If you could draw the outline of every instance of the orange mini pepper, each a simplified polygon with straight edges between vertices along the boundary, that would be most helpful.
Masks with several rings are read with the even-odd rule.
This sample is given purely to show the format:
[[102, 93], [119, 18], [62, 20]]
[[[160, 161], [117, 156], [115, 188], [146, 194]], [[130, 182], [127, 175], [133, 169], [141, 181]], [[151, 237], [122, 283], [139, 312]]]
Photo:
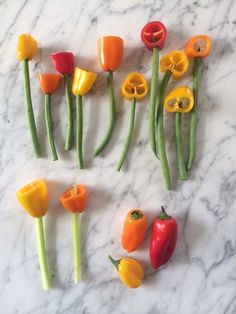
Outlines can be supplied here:
[[131, 210], [130, 210], [126, 217], [123, 228], [122, 235], [122, 247], [128, 252], [132, 252], [136, 250], [141, 244], [143, 241], [145, 234], [147, 226], [147, 220], [146, 216], [144, 212], [138, 209], [133, 209]]
[[98, 39], [98, 46], [99, 58], [100, 64], [104, 71], [115, 71], [120, 67], [123, 57], [123, 41], [120, 37], [116, 36], [106, 36]]
[[204, 58], [208, 56], [211, 50], [212, 44], [211, 40], [208, 36], [204, 35], [198, 35], [191, 37], [186, 44], [184, 48], [184, 50], [186, 54], [189, 58]]
[[40, 86], [43, 94], [46, 95], [50, 95], [54, 93], [58, 87], [60, 83], [62, 77], [60, 74], [52, 73], [41, 73], [43, 74], [39, 74], [39, 76]]

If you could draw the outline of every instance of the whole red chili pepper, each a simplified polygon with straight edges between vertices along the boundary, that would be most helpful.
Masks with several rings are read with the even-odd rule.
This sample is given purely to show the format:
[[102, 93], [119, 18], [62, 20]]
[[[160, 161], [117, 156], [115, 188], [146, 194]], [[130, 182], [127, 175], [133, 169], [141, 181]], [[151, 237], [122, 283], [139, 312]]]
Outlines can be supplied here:
[[177, 243], [178, 228], [176, 220], [171, 217], [172, 216], [167, 215], [162, 205], [162, 210], [161, 214], [154, 220], [152, 228], [152, 233], [151, 235], [149, 251], [150, 255], [150, 262], [153, 268], [157, 269], [167, 263], [173, 254]]

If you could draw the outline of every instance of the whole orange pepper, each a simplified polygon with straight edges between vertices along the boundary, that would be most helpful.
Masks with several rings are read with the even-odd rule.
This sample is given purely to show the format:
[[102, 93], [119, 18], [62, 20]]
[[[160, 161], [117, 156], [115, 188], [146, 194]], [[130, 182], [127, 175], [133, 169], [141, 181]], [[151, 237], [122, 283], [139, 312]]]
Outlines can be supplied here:
[[114, 36], [104, 36], [106, 37], [99, 38], [98, 43], [99, 59], [101, 66], [102, 67], [104, 71], [116, 71], [119, 67], [122, 61], [123, 57], [123, 41], [120, 37]]
[[131, 252], [135, 251], [141, 244], [143, 241], [145, 234], [147, 226], [147, 220], [146, 216], [144, 212], [138, 209], [134, 209], [130, 210], [126, 217], [122, 233], [122, 246], [126, 251]]

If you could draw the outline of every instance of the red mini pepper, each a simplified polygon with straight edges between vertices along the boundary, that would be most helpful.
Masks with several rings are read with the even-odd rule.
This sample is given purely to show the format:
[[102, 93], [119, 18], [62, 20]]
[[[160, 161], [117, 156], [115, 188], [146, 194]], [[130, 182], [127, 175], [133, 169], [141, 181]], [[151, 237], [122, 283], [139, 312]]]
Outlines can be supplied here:
[[157, 269], [165, 264], [169, 261], [173, 254], [177, 243], [178, 228], [176, 220], [171, 217], [172, 216], [167, 215], [163, 207], [161, 207], [162, 211], [160, 215], [154, 220], [152, 228], [152, 232], [150, 242], [150, 262], [153, 268]]
[[153, 48], [157, 47], [159, 51], [161, 49], [162, 49], [166, 39], [166, 29], [164, 24], [159, 21], [153, 21], [151, 22], [150, 22], [144, 26], [141, 32], [141, 38], [144, 43], [149, 50], [153, 50]]

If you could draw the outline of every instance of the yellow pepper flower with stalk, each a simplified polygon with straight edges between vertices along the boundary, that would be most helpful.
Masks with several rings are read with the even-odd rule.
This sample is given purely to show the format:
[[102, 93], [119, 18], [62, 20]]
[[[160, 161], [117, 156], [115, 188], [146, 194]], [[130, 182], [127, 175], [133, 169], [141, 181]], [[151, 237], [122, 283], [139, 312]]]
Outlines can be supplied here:
[[96, 80], [97, 76], [96, 72], [87, 71], [77, 67], [76, 66], [75, 70], [73, 82], [72, 89], [73, 94], [76, 96], [76, 118], [77, 122], [76, 133], [76, 140], [77, 154], [78, 162], [80, 169], [84, 169], [83, 152], [82, 142], [83, 140], [83, 116], [82, 97], [90, 91]]

